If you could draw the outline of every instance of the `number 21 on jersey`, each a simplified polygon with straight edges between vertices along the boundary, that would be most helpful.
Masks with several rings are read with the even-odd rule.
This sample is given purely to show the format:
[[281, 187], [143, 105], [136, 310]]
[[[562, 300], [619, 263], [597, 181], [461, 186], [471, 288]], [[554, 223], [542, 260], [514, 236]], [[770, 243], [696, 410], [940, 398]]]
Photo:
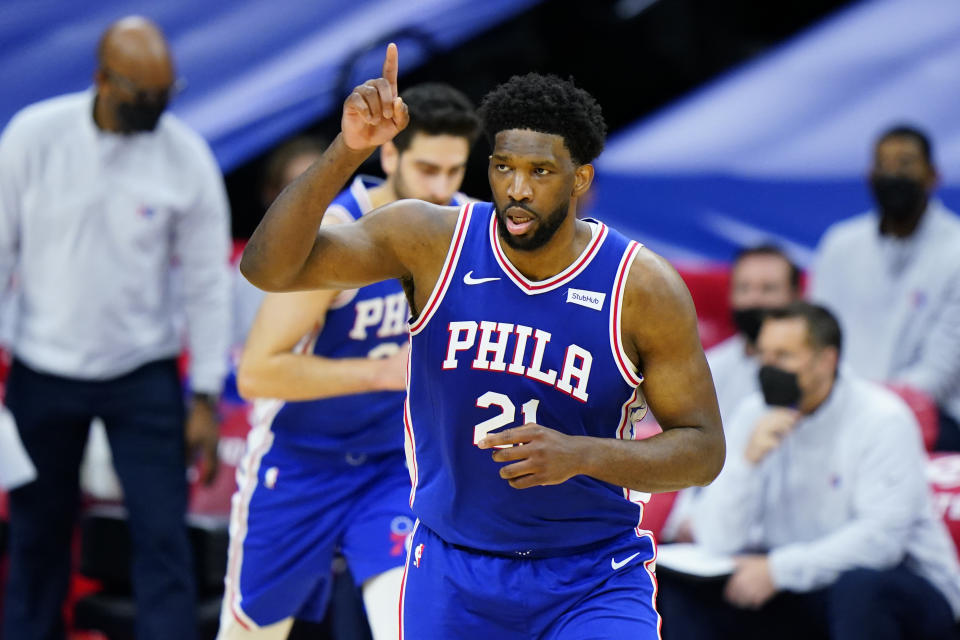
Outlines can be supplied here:
[[[482, 438], [492, 431], [511, 425], [516, 420], [516, 407], [509, 397], [501, 393], [489, 391], [477, 398], [476, 403], [477, 408], [487, 409], [495, 406], [501, 410], [500, 414], [475, 425], [473, 442], [476, 446]], [[539, 399], [531, 399], [522, 405], [521, 410], [523, 420], [522, 424], [537, 422], [537, 410], [539, 406]], [[499, 445], [495, 448], [507, 448], [513, 445]]]

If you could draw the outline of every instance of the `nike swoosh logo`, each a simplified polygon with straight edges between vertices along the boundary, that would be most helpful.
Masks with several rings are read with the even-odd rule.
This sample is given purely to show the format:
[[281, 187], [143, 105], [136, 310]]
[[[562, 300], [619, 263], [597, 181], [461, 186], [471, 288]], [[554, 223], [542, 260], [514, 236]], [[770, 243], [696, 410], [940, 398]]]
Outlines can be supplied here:
[[463, 282], [468, 285], [474, 285], [488, 282], [493, 281], [500, 280], [499, 277], [475, 278], [472, 277], [472, 269], [463, 277]]
[[611, 566], [613, 570], [617, 570], [627, 564], [641, 553], [637, 552], [623, 560], [618, 562], [613, 558], [611, 558]]

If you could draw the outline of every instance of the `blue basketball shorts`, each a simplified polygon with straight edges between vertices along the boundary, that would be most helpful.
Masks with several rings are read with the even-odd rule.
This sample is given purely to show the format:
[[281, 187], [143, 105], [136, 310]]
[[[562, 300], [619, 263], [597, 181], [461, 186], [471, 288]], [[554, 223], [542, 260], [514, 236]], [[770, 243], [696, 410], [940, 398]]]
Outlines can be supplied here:
[[420, 523], [416, 524], [406, 565], [400, 607], [401, 640], [491, 640], [624, 640], [659, 639], [660, 619], [656, 611], [655, 542], [647, 531], [641, 537], [634, 529], [591, 549], [571, 555], [537, 558], [520, 558], [492, 555], [451, 545]]
[[378, 574], [404, 564], [407, 539], [413, 528], [413, 517], [409, 508], [410, 481], [402, 451], [374, 456], [326, 453], [282, 447], [269, 432], [257, 442], [251, 439], [243, 464], [237, 469], [238, 491], [233, 495], [230, 528], [230, 543], [224, 605], [246, 629], [267, 625], [291, 617], [308, 621], [322, 621], [330, 597], [333, 556], [338, 549], [344, 556], [358, 585]]

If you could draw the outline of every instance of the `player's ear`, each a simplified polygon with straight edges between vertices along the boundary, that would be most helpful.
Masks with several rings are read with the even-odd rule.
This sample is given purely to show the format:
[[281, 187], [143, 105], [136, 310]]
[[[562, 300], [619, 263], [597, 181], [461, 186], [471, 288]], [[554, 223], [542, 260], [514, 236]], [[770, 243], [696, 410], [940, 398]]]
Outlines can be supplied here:
[[594, 167], [590, 164], [579, 165], [575, 170], [573, 196], [576, 197], [581, 197], [588, 191], [592, 183], [594, 176]]
[[380, 157], [381, 167], [385, 175], [390, 176], [396, 172], [399, 161], [399, 151], [393, 142], [391, 141], [383, 144], [380, 149]]

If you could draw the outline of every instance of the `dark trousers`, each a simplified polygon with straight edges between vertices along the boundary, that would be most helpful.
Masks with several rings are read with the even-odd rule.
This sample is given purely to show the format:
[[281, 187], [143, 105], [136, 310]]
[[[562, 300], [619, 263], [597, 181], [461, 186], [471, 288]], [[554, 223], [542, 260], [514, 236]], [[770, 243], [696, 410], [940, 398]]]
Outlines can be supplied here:
[[184, 405], [174, 361], [153, 362], [117, 379], [94, 382], [74, 380], [38, 373], [15, 360], [9, 376], [6, 404], [15, 418], [21, 438], [38, 471], [37, 480], [10, 493], [10, 567], [4, 611], [3, 637], [13, 640], [63, 640], [65, 633], [61, 612], [67, 592], [71, 567], [70, 544], [78, 509], [79, 468], [92, 417], [100, 416], [106, 428], [115, 466], [123, 488], [133, 543], [133, 582], [137, 606], [137, 637], [141, 640], [192, 640], [196, 633], [194, 573], [185, 522], [187, 488], [185, 472]]
[[904, 640], [946, 640], [955, 638], [953, 614], [944, 596], [925, 579], [902, 567], [888, 570], [857, 569], [844, 573], [828, 588], [804, 594], [779, 593], [758, 611], [735, 608], [723, 599], [724, 580], [699, 581], [667, 571], [659, 572], [658, 608], [663, 620], [663, 640], [759, 639]]
[[942, 408], [940, 408], [939, 415], [939, 428], [938, 437], [934, 447], [934, 451], [947, 451], [960, 452], [960, 424], [954, 419]]

